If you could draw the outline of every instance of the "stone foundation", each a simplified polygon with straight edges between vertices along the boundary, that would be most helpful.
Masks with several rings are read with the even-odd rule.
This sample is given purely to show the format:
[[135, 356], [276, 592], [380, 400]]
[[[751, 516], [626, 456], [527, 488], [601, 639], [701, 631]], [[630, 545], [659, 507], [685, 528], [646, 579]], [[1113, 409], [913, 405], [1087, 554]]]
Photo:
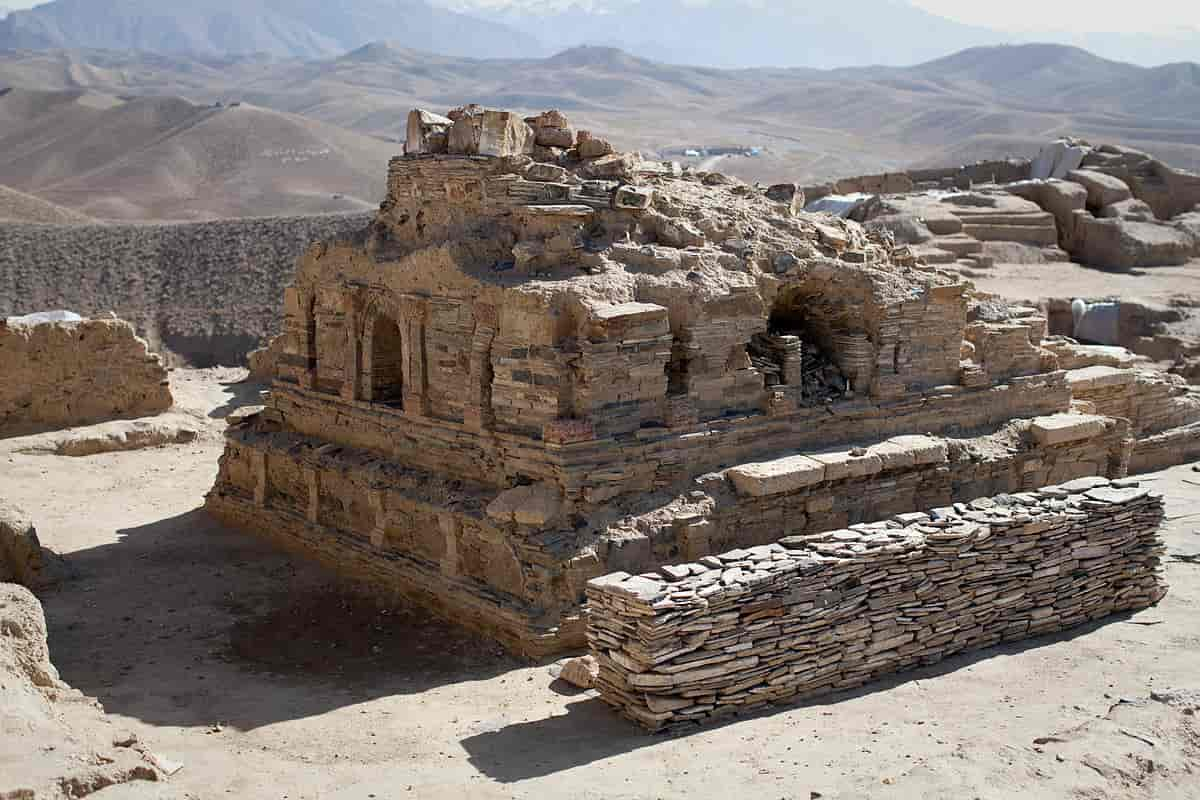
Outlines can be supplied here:
[[604, 701], [647, 729], [709, 721], [783, 701], [796, 700], [859, 686], [894, 672], [935, 663], [957, 653], [1063, 630], [1116, 613], [1149, 607], [1167, 592], [1160, 575], [1162, 498], [1134, 482], [1085, 479], [1061, 486], [896, 517], [891, 520], [744, 549], [639, 576], [617, 573], [589, 582], [588, 639], [599, 662], [598, 688]]
[[[891, 514], [1003, 492], [1016, 492], [1083, 476], [1124, 476], [1131, 443], [1125, 421], [1084, 415], [1058, 415], [1011, 423], [992, 434], [960, 439], [900, 435], [869, 446], [792, 455], [734, 467], [674, 486], [677, 492], [607, 500], [593, 510], [589, 525], [571, 531], [559, 522], [561, 500], [542, 483], [504, 491], [482, 479], [447, 478], [414, 463], [347, 446], [329, 447], [323, 439], [284, 431], [265, 432], [261, 418], [231, 427], [216, 484], [206, 507], [226, 524], [263, 535], [368, 587], [376, 596], [407, 598], [500, 641], [514, 652], [537, 657], [585, 645], [581, 611], [587, 579], [614, 570], [641, 571], [734, 548], [758, 545], [783, 537], [885, 518]], [[546, 482], [571, 465], [559, 454], [540, 465]], [[720, 453], [722, 437], [714, 432], [708, 439], [709, 451]]]

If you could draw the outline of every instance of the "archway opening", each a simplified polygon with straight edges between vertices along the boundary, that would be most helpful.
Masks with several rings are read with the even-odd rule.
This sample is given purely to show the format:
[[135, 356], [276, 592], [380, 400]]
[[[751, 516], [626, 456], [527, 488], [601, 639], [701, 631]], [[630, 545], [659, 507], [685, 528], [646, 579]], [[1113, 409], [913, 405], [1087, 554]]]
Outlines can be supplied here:
[[375, 402], [397, 408], [403, 408], [403, 343], [399, 326], [387, 316], [378, 316], [373, 324], [371, 346], [371, 400]]

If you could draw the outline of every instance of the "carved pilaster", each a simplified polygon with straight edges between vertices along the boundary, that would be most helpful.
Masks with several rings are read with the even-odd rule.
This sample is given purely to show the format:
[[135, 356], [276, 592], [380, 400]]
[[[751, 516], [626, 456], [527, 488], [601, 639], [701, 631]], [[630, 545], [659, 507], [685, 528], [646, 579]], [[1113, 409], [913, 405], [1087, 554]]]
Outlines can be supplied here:
[[347, 301], [345, 327], [347, 338], [345, 355], [344, 378], [341, 390], [341, 397], [346, 400], [353, 401], [359, 399], [362, 395], [360, 390], [362, 370], [362, 341], [359, 335], [359, 329], [357, 312], [352, 302]]
[[386, 516], [384, 491], [380, 490], [368, 490], [368, 497], [375, 519], [374, 527], [370, 534], [370, 540], [373, 547], [381, 550], [386, 540]]
[[319, 503], [320, 485], [319, 474], [317, 470], [310, 467], [305, 467], [305, 478], [309, 494], [308, 502], [307, 517], [309, 522], [313, 524], [317, 524], [319, 517]]
[[400, 303], [400, 310], [404, 350], [403, 357], [403, 398], [404, 408], [407, 413], [423, 416], [429, 416], [426, 366], [425, 335], [427, 302], [424, 298], [413, 296], [403, 296]]
[[266, 506], [267, 486], [267, 456], [265, 452], [259, 451], [251, 451], [251, 466], [254, 477], [254, 501], [257, 506], [262, 507]]
[[444, 513], [439, 515], [439, 526], [445, 538], [445, 546], [441, 564], [442, 573], [453, 578], [459, 574], [457, 549], [458, 539], [461, 528], [458, 521], [454, 515]]

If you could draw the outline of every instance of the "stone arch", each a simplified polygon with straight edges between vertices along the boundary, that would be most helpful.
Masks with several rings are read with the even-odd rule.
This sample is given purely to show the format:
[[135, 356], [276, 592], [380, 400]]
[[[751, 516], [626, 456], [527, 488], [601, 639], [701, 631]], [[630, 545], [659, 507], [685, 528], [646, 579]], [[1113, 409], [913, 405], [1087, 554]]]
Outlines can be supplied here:
[[375, 313], [367, 320], [363, 348], [364, 358], [363, 385], [365, 400], [402, 409], [404, 393], [404, 340], [399, 321], [386, 313]]
[[[850, 285], [830, 286], [819, 281], [800, 281], [783, 286], [769, 308], [768, 331], [758, 337], [759, 356], [779, 363], [779, 384], [796, 385], [802, 371], [811, 385], [804, 385], [804, 396], [809, 400], [822, 396], [841, 394], [840, 381], [845, 380], [848, 391], [861, 395], [868, 394], [876, 363], [876, 352], [870, 336], [870, 328], [873, 304], [868, 287]], [[841, 373], [840, 378], [824, 367], [822, 363], [828, 364]]]

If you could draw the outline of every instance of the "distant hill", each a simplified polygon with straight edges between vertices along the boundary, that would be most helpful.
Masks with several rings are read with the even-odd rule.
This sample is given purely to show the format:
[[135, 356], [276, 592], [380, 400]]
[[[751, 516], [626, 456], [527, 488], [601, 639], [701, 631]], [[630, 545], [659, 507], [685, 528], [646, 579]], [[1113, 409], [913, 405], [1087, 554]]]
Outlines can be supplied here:
[[316, 58], [341, 53], [376, 39], [387, 38], [432, 51], [480, 57], [498, 57], [541, 52], [536, 39], [496, 21], [489, 21], [429, 4], [423, 0], [307, 0], [54, 0], [27, 10], [11, 12], [0, 24], [0, 49], [95, 48], [215, 57], [261, 53], [282, 57]]
[[[813, 2], [809, 0], [696, 0], [445, 0], [449, 6], [532, 33], [544, 42], [567, 48], [584, 44], [612, 46], [655, 61], [734, 68], [803, 66], [819, 68], [877, 65], [909, 65], [931, 60], [961, 49], [996, 44], [1047, 41], [1080, 46], [1111, 58], [1142, 64], [1156, 64], [1196, 58], [1200, 51], [1200, 31], [1184, 28], [1196, 18], [1180, 18], [1181, 25], [1171, 36], [1142, 33], [1080, 33], [1037, 29], [1037, 18], [1021, 20], [1028, 33], [1018, 34], [959, 23], [923, 10], [907, 0], [858, 0], [852, 4]], [[1136, 7], [1130, 6], [1127, 14], [1136, 15]]]
[[[730, 70], [665, 64], [605, 46], [575, 47], [546, 58], [480, 59], [423, 53], [394, 42], [373, 42], [334, 58], [310, 61], [256, 57], [218, 58], [84, 51], [27, 51], [0, 53], [0, 84], [21, 87], [0, 98], [0, 182], [95, 216], [128, 218], [312, 212], [363, 208], [378, 201], [387, 157], [400, 151], [408, 111], [416, 105], [441, 111], [470, 101], [531, 112], [560, 107], [578, 127], [591, 128], [622, 148], [678, 158], [685, 149], [732, 145], [762, 147], [759, 158], [723, 158], [719, 169], [749, 180], [803, 182], [900, 168], [1034, 153], [1052, 137], [1069, 134], [1146, 149], [1181, 167], [1200, 170], [1200, 65], [1185, 63], [1148, 68], [1103, 59], [1073, 47], [1039, 44], [975, 48], [910, 67]], [[274, 161], [262, 154], [289, 150], [321, 154], [301, 161]]]
[[397, 145], [298, 116], [248, 105], [226, 106], [198, 105], [178, 97], [146, 97], [123, 100], [81, 91], [41, 92], [15, 89], [0, 95], [0, 182], [102, 219], [186, 219], [367, 210], [375, 206], [383, 196], [387, 159], [397, 151]]
[[0, 185], [0, 222], [22, 222], [44, 224], [91, 224], [97, 221], [85, 215], [53, 204], [41, 199]]

